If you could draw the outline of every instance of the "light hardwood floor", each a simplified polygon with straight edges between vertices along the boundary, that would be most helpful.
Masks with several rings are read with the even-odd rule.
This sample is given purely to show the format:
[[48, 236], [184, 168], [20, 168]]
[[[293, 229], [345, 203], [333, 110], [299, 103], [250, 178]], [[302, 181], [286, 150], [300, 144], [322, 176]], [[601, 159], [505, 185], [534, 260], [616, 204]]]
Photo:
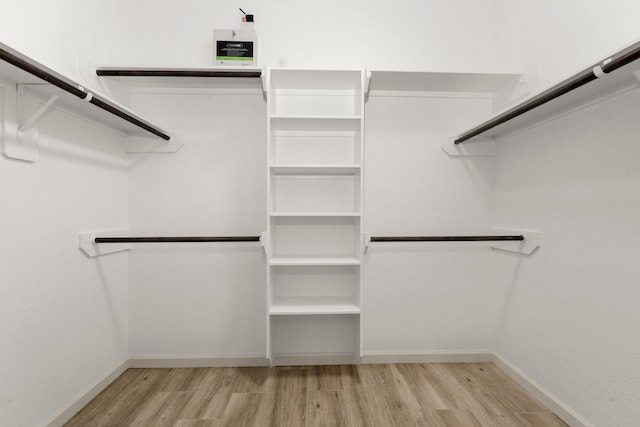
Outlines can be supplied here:
[[471, 363], [467, 364], [382, 364], [378, 365], [230, 368], [129, 369], [69, 421], [65, 426], [161, 426], [184, 427], [236, 426], [307, 427], [316, 426], [419, 426], [452, 427], [494, 426], [557, 427], [567, 425], [491, 363]]

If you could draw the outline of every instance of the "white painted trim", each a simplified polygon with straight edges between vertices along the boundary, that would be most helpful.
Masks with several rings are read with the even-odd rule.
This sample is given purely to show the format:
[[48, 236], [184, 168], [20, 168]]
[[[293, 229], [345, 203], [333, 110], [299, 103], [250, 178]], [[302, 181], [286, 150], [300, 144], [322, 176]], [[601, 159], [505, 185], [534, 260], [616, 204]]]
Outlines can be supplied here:
[[366, 364], [401, 363], [471, 363], [488, 362], [493, 360], [492, 355], [488, 350], [462, 350], [460, 351], [441, 351], [407, 352], [388, 353], [386, 352], [368, 352], [361, 358], [361, 363]]
[[269, 366], [267, 358], [264, 354], [250, 354], [252, 355], [230, 356], [218, 356], [184, 355], [161, 356], [151, 355], [132, 355], [129, 361], [131, 368], [185, 368], [208, 367], [242, 367]]
[[275, 354], [273, 360], [273, 366], [295, 366], [318, 365], [336, 365], [355, 364], [357, 362], [353, 353], [321, 353], [317, 354]]
[[521, 370], [501, 356], [494, 353], [492, 356], [492, 360], [499, 368], [552, 411], [566, 423], [573, 427], [593, 427], [595, 426], [581, 416], [574, 410], [554, 395], [548, 390], [527, 375]]
[[101, 379], [91, 387], [75, 396], [67, 405], [62, 408], [44, 424], [48, 427], [60, 427], [75, 415], [94, 398], [111, 384], [115, 380], [120, 376], [130, 367], [129, 360], [126, 360], [111, 370]]

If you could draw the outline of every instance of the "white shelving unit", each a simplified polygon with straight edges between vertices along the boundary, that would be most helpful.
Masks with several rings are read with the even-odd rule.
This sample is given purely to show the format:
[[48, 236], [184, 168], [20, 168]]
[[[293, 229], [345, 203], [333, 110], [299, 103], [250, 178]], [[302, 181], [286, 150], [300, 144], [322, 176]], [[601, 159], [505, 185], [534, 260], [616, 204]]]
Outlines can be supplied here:
[[268, 125], [268, 225], [267, 354], [271, 363], [303, 364], [311, 360], [315, 363], [358, 363], [361, 355], [361, 316], [363, 232], [362, 209], [363, 183], [362, 174], [364, 114], [364, 70], [329, 70], [269, 69], [267, 76]]

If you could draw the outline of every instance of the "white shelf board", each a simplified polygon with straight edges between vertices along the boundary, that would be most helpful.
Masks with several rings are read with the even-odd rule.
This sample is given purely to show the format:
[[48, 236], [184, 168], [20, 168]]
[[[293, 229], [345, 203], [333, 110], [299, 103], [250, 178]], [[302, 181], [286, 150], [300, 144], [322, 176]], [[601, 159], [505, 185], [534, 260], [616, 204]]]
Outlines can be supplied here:
[[[223, 89], [249, 89], [262, 90], [262, 82], [260, 77], [225, 77], [205, 75], [215, 73], [232, 73], [239, 72], [262, 73], [262, 69], [258, 67], [226, 67], [216, 66], [184, 67], [158, 66], [146, 67], [124, 66], [97, 66], [95, 72], [106, 71], [157, 74], [155, 75], [132, 75], [116, 76], [108, 75], [99, 77], [117, 82], [132, 88], [200, 88]], [[162, 74], [182, 74], [169, 76]]]
[[270, 215], [272, 217], [315, 217], [319, 218], [326, 217], [338, 217], [336, 218], [345, 217], [357, 217], [361, 216], [361, 212], [271, 212]]
[[360, 115], [293, 115], [289, 114], [285, 115], [279, 114], [274, 115], [270, 115], [271, 119], [278, 120], [335, 120], [354, 121], [359, 120], [363, 117]]
[[271, 306], [269, 312], [272, 315], [311, 315], [334, 314], [360, 314], [360, 309], [354, 302], [342, 297], [300, 297], [296, 298], [280, 298], [274, 301]]
[[[53, 107], [96, 123], [103, 125], [127, 135], [143, 135], [156, 139], [160, 144], [163, 140], [138, 126], [99, 107], [44, 80], [5, 61], [0, 60], [0, 83], [24, 84], [29, 94], [33, 95], [43, 100], [49, 99], [55, 95], [59, 97]], [[88, 88], [68, 77], [26, 56], [4, 44], [0, 43], [0, 49], [20, 57], [23, 61], [44, 71], [54, 77], [85, 92], [93, 94], [94, 101], [99, 100], [108, 108], [117, 109], [148, 126], [166, 134], [155, 125], [141, 117], [127, 107], [121, 104], [92, 88]]]
[[476, 73], [440, 72], [414, 71], [371, 70], [370, 92], [385, 91], [414, 92], [463, 92], [494, 93], [507, 84], [514, 83], [520, 78], [520, 74], [510, 73], [488, 73], [482, 72]]
[[286, 175], [305, 175], [309, 174], [334, 175], [353, 175], [359, 173], [362, 165], [356, 164], [287, 164], [275, 163], [268, 166], [273, 174]]
[[307, 258], [303, 257], [295, 258], [287, 257], [285, 258], [275, 257], [270, 259], [270, 265], [275, 266], [333, 266], [356, 265], [360, 265], [360, 260], [356, 258], [345, 257], [335, 258]]

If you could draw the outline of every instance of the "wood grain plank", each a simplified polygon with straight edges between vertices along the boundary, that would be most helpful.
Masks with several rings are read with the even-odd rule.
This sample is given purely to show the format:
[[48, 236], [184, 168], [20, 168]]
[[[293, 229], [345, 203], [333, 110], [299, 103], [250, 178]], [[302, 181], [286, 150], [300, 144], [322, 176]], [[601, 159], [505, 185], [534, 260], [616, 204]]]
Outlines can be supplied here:
[[[256, 419], [255, 415], [263, 398], [264, 394], [260, 393], [232, 393], [225, 407], [220, 420], [220, 425], [231, 427], [243, 427], [247, 425], [255, 425], [259, 420]], [[250, 423], [246, 422], [251, 419]]]
[[113, 403], [108, 410], [95, 419], [88, 425], [95, 426], [117, 426], [128, 425], [132, 423], [141, 411], [147, 401], [152, 398], [159, 382], [163, 380], [167, 374], [167, 370], [159, 369], [144, 369], [138, 377], [136, 381], [129, 386], [122, 394], [115, 398]]
[[82, 427], [96, 423], [96, 419], [109, 410], [116, 400], [138, 381], [140, 376], [145, 372], [141, 369], [128, 369], [92, 400], [80, 411], [64, 424], [65, 427]]
[[210, 407], [216, 396], [218, 396], [217, 402], [219, 402], [219, 393], [229, 393], [230, 388], [233, 381], [234, 370], [231, 368], [208, 368], [205, 373], [203, 379], [193, 391], [191, 398], [186, 402], [179, 415], [179, 419], [200, 419], [205, 418], [204, 415]]
[[548, 412], [540, 412], [520, 413], [516, 414], [525, 422], [526, 427], [568, 427], [568, 425], [553, 413], [546, 411]]
[[341, 391], [335, 390], [331, 391], [309, 391], [308, 395], [306, 413], [306, 427], [318, 427], [349, 426], [344, 399]]
[[393, 365], [384, 364], [382, 365], [364, 365], [361, 370], [367, 387], [377, 382], [377, 392], [380, 393], [393, 420], [394, 425], [401, 427], [406, 426], [425, 425], [427, 422], [416, 398], [411, 392], [406, 381]]
[[347, 415], [348, 425], [368, 427], [383, 426], [395, 426], [394, 421], [380, 393], [373, 389], [366, 388], [360, 384], [355, 384], [345, 388], [342, 392]]
[[434, 411], [436, 415], [441, 421], [440, 426], [445, 427], [483, 427], [470, 410], [455, 409], [457, 410], [438, 410]]
[[273, 394], [273, 409], [271, 415], [271, 425], [278, 426], [304, 426], [306, 418], [306, 408], [308, 373], [308, 369], [300, 367], [280, 367], [274, 368], [276, 381], [275, 391]]
[[460, 364], [459, 367], [489, 390], [500, 401], [513, 412], [548, 412], [545, 406], [531, 395], [522, 387], [492, 363], [469, 363], [467, 364]]
[[383, 426], [398, 427], [424, 425], [434, 427], [483, 426], [567, 427], [562, 421], [491, 363], [466, 364], [397, 364], [288, 367], [161, 369], [130, 369], [117, 379], [64, 426], [70, 427], [137, 426], [145, 425], [187, 427], [233, 426], [268, 427], [295, 426]]

